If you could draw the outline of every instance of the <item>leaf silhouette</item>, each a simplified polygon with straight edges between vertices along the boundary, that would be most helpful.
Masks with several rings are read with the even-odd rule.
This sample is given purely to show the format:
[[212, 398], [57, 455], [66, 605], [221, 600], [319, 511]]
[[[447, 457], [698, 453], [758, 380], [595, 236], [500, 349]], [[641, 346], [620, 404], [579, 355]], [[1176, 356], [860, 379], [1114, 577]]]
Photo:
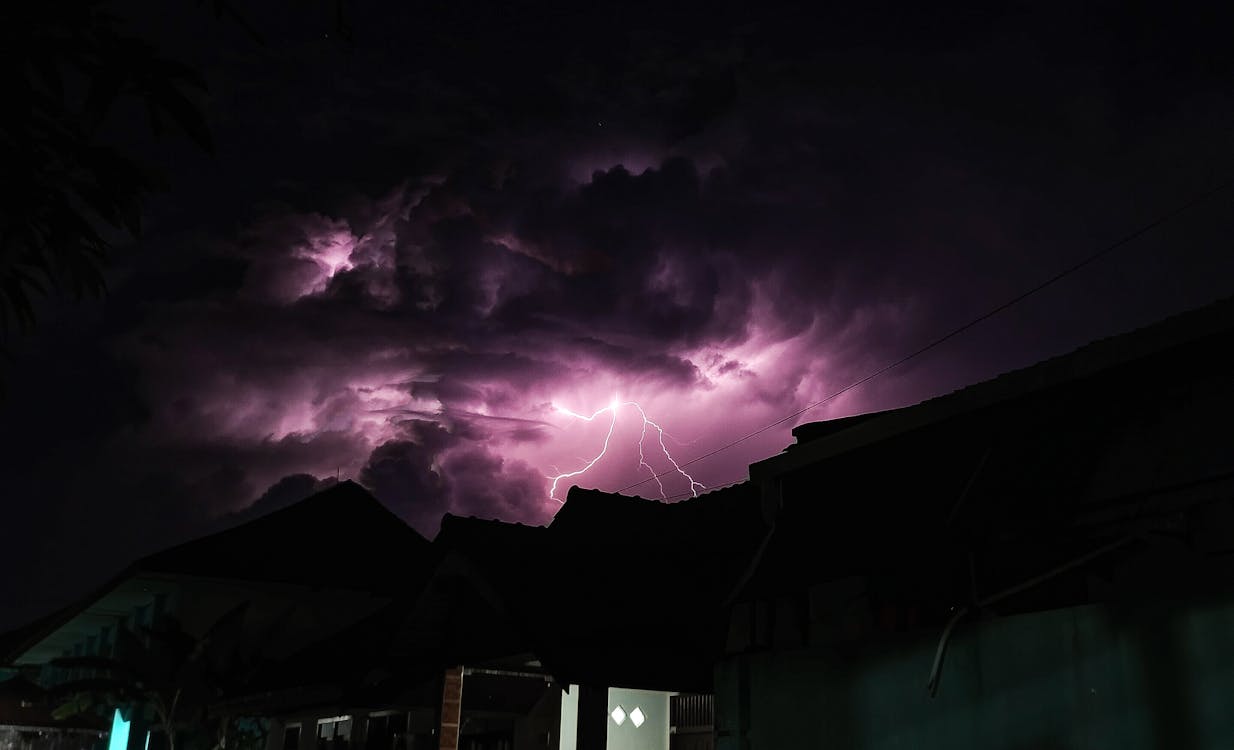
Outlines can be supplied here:
[[[209, 154], [215, 148], [207, 119], [196, 99], [207, 92], [205, 79], [190, 67], [161, 55], [151, 42], [123, 34], [121, 19], [108, 11], [101, 0], [7, 4], [0, 19], [7, 65], [0, 68], [0, 81], [5, 85], [6, 105], [0, 116], [0, 163], [5, 166], [5, 180], [0, 181], [0, 346], [7, 334], [29, 330], [35, 323], [35, 300], [60, 292], [79, 298], [104, 294], [106, 265], [112, 251], [108, 229], [135, 236], [141, 231], [142, 206], [165, 182], [135, 158], [112, 150], [98, 140], [110, 115], [124, 102], [145, 110], [151, 132], [157, 136], [170, 129], [181, 133]], [[197, 0], [198, 7], [209, 3], [216, 17], [239, 25], [256, 42], [265, 41], [231, 0]], [[335, 33], [349, 41], [352, 35], [343, 0], [333, 0]], [[70, 91], [85, 92], [78, 98], [68, 95]]]

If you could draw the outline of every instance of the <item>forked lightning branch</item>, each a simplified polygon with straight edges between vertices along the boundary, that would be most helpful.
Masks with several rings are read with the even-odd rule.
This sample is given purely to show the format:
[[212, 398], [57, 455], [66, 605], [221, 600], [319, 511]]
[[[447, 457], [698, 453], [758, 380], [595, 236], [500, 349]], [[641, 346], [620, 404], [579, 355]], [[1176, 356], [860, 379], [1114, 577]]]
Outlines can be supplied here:
[[649, 418], [642, 406], [634, 401], [622, 401], [615, 395], [609, 405], [589, 415], [580, 414], [557, 404], [553, 404], [554, 409], [558, 412], [583, 421], [592, 422], [605, 413], [609, 414], [610, 422], [601, 450], [581, 468], [575, 471], [562, 473], [549, 477], [552, 481], [550, 497], [559, 503], [564, 502], [555, 495], [560, 481], [584, 474], [602, 460], [608, 451], [617, 421], [617, 414], [621, 407], [630, 406], [637, 411], [642, 421], [640, 437], [638, 443], [640, 468], [648, 471], [659, 487], [661, 499], [668, 499], [661, 477], [647, 461], [645, 446], [649, 426], [655, 431], [659, 449], [672, 465], [673, 469], [689, 482], [691, 495], [697, 496], [698, 490], [705, 489], [704, 485], [696, 481], [678, 464], [669, 451], [665, 442], [665, 432], [661, 426]]

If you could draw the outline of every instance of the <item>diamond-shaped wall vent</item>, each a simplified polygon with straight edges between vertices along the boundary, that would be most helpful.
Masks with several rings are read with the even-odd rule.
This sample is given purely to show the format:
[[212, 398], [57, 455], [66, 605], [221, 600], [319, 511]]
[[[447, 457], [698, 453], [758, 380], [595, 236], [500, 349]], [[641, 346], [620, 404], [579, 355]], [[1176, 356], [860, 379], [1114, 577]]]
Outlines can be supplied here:
[[619, 726], [623, 724], [626, 718], [626, 714], [622, 706], [618, 705], [610, 714], [612, 718], [616, 723]]

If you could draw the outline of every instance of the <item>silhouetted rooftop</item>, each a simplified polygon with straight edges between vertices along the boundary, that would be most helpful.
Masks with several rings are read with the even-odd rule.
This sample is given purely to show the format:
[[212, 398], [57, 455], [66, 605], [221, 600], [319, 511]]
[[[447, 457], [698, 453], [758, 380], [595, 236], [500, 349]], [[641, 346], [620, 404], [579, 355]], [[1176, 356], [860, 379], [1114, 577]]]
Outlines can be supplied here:
[[352, 481], [344, 481], [297, 503], [240, 525], [155, 553], [136, 562], [133, 567], [140, 571], [366, 590], [386, 593], [401, 590], [409, 568], [424, 561], [429, 552], [429, 542], [375, 499], [368, 491]]
[[136, 601], [149, 599], [152, 580], [185, 577], [303, 586], [314, 589], [333, 588], [392, 596], [422, 580], [431, 564], [431, 544], [358, 485], [347, 480], [306, 499], [266, 515], [141, 558], [97, 590], [66, 608], [0, 637], [0, 664], [13, 662], [54, 633], [71, 634], [75, 628], [85, 632], [97, 626], [91, 612], [126, 612]]
[[758, 512], [757, 491], [747, 482], [715, 490], [704, 490], [699, 496], [674, 502], [667, 502], [571, 486], [564, 504], [549, 526], [557, 536], [592, 543], [682, 545], [698, 542], [705, 548], [708, 541], [743, 529], [746, 522], [761, 523], [753, 514]]
[[563, 681], [667, 689], [709, 689], [711, 667], [722, 643], [720, 611], [736, 577], [744, 570], [764, 533], [757, 492], [745, 483], [674, 504], [572, 487], [563, 506], [547, 529], [447, 516], [439, 541], [467, 560], [497, 596], [519, 630], [527, 634], [527, 650], [536, 654], [549, 672]]
[[[1234, 455], [1229, 452], [1228, 426], [1234, 418], [1234, 377], [1228, 352], [1234, 347], [1234, 301], [1233, 297], [1132, 332], [1095, 342], [1070, 353], [913, 406], [882, 414], [794, 447], [751, 468], [754, 479], [779, 481], [784, 500], [773, 535], [744, 596], [770, 599], [814, 584], [854, 576], [880, 581], [886, 596], [907, 598], [942, 615], [950, 605], [968, 600], [972, 564], [982, 593], [1021, 581], [1126, 534], [1183, 524], [1194, 539], [1221, 536], [1212, 522], [1190, 517], [1191, 509], [1210, 508], [1215, 514], [1234, 489]], [[1138, 595], [1200, 586], [1204, 571], [1169, 567], [1162, 563], [1155, 583], [1141, 575], [1133, 588]], [[1017, 598], [1016, 606], [1061, 606], [1088, 591], [1084, 582], [1058, 581], [1073, 590], [1038, 588]]]
[[792, 431], [799, 441], [781, 454], [751, 465], [751, 478], [779, 473], [935, 422], [1071, 382], [1093, 377], [1105, 371], [1226, 333], [1234, 328], [1234, 297], [1228, 297], [1202, 307], [1175, 315], [1138, 329], [1097, 340], [1072, 351], [924, 401], [911, 406], [839, 419], [800, 425]]

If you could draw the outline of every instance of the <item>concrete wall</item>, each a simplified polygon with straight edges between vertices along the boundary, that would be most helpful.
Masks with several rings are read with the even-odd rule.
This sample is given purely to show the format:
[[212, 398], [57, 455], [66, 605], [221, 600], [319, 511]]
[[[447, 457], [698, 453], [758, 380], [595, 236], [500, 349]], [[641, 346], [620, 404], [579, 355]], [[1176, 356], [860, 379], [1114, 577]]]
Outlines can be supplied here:
[[757, 750], [811, 748], [1004, 748], [1008, 750], [1195, 748], [1234, 747], [1234, 601], [1133, 609], [1092, 606], [962, 624], [951, 640], [938, 697], [931, 699], [925, 689], [939, 633], [930, 633], [877, 647], [768, 652], [729, 658], [717, 667], [716, 702], [718, 750]]

